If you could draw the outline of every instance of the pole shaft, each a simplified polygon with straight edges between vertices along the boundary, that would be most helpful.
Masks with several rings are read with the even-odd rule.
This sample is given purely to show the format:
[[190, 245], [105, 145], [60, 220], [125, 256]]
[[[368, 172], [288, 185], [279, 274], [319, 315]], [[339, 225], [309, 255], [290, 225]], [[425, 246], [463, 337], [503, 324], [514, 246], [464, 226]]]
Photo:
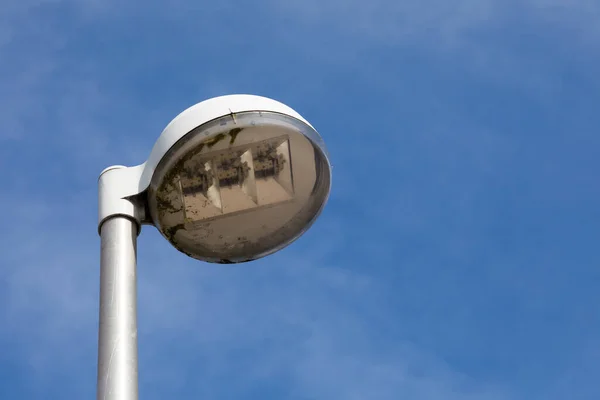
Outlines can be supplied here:
[[122, 216], [115, 216], [104, 222], [101, 227], [100, 313], [99, 318], [97, 397], [97, 400], [138, 400], [138, 363], [137, 340], [137, 295], [136, 272], [136, 246], [138, 227], [134, 221]]

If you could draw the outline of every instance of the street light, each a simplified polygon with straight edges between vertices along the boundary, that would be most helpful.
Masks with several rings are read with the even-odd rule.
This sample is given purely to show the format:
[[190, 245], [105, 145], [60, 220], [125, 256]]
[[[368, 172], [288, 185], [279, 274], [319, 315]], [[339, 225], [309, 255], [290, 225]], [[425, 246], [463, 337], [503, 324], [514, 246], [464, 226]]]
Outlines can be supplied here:
[[137, 237], [143, 224], [154, 225], [175, 248], [193, 258], [211, 263], [238, 263], [258, 259], [282, 249], [303, 234], [318, 217], [328, 198], [331, 184], [331, 168], [323, 141], [314, 128], [294, 110], [279, 102], [263, 97], [248, 95], [229, 95], [210, 99], [190, 107], [175, 118], [161, 133], [146, 163], [133, 167], [113, 166], [104, 170], [99, 177], [99, 231], [101, 238], [101, 260], [97, 398], [108, 400], [133, 400], [138, 398], [136, 255]]

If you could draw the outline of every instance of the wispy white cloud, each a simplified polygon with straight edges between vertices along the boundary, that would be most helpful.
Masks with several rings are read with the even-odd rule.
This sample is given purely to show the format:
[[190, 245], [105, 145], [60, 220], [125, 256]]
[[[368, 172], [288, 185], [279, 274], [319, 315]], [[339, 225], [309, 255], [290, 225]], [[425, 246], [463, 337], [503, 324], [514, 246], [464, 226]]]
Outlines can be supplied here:
[[[283, 378], [289, 388], [289, 398], [396, 399], [398, 396], [428, 399], [514, 399], [502, 388], [475, 382], [457, 372], [433, 354], [428, 354], [400, 336], [390, 340], [390, 332], [377, 333], [371, 329], [369, 320], [387, 314], [385, 303], [374, 303], [371, 294], [380, 291], [379, 283], [365, 275], [328, 265], [319, 259], [323, 256], [291, 251], [248, 267], [234, 267], [225, 272], [212, 269], [187, 270], [196, 265], [173, 265], [167, 269], [168, 260], [157, 254], [149, 257], [159, 262], [141, 277], [140, 290], [143, 301], [141, 342], [156, 349], [146, 365], [149, 374], [144, 380], [147, 384], [162, 386], [163, 394], [178, 389], [170, 385], [169, 380], [181, 366], [175, 361], [164, 360], [167, 354], [180, 353], [179, 346], [197, 353], [187, 362], [200, 364], [197, 369], [185, 373], [185, 379], [194, 387], [205, 387], [209, 380], [233, 368], [242, 368], [236, 384], [241, 392], [260, 382]], [[182, 342], [162, 350], [156, 348], [157, 342], [166, 337], [181, 337]], [[240, 350], [252, 350], [252, 365], [246, 365], [238, 359]], [[366, 309], [379, 311], [368, 316], [363, 313]], [[327, 251], [337, 252], [335, 243]]]
[[583, 0], [560, 1], [552, 0], [503, 1], [495, 0], [462, 0], [450, 3], [437, 0], [429, 0], [420, 2], [376, 0], [371, 2], [345, 2], [338, 0], [326, 0], [324, 1], [290, 1], [283, 3], [276, 3], [278, 8], [286, 12], [286, 18], [345, 32], [359, 40], [370, 40], [383, 41], [392, 44], [441, 46], [460, 47], [479, 40], [477, 33], [483, 33], [488, 28], [497, 28], [500, 23], [513, 21], [546, 22], [560, 28], [571, 28], [571, 34], [584, 33], [588, 35], [595, 35], [599, 32], [596, 23], [600, 15], [600, 7], [595, 1]]
[[[413, 62], [409, 52], [430, 57], [440, 70], [457, 70], [473, 78], [500, 85], [510, 85], [528, 95], [535, 95], [539, 98], [551, 98], [561, 91], [563, 69], [575, 57], [590, 67], [589, 60], [598, 59], [597, 44], [600, 39], [600, 7], [596, 2], [584, 0], [564, 2], [552, 0], [504, 1], [496, 0], [463, 0], [452, 2], [432, 0], [418, 2], [377, 0], [370, 2], [346, 2], [335, 0], [319, 1], [299, 1], [275, 2], [274, 6], [286, 21], [292, 21], [295, 27], [308, 34], [295, 37], [291, 34], [288, 40], [312, 55], [333, 65], [362, 65], [356, 72], [375, 85], [384, 86], [394, 79], [394, 74], [402, 74], [403, 66]], [[380, 49], [380, 54], [397, 54], [392, 59], [397, 64], [395, 69], [373, 66], [372, 52], [364, 50], [373, 47]], [[319, 39], [313, 42], [308, 32], [318, 32]], [[588, 78], [598, 81], [590, 71]], [[327, 49], [318, 43], [328, 43]]]
[[282, 9], [286, 11], [288, 18], [302, 21], [308, 24], [316, 24], [329, 29], [343, 31], [358, 40], [373, 40], [383, 44], [397, 44], [414, 45], [423, 44], [423, 39], [433, 40], [439, 45], [455, 45], [462, 41], [470, 30], [488, 22], [495, 16], [496, 2], [488, 0], [481, 1], [465, 0], [450, 3], [438, 1], [412, 2], [391, 2], [384, 0], [378, 0], [370, 2], [346, 2], [334, 0], [324, 1], [294, 1], [276, 4]]

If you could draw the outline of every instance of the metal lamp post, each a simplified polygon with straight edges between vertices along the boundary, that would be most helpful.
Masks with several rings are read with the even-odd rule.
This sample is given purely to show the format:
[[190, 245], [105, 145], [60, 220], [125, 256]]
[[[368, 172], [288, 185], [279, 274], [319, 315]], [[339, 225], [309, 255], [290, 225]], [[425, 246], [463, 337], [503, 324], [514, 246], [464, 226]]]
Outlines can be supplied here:
[[133, 167], [113, 166], [104, 170], [99, 177], [99, 231], [101, 238], [101, 265], [97, 399], [110, 400], [138, 400], [137, 310], [136, 273], [136, 241], [142, 225], [154, 225], [175, 248], [193, 258], [212, 263], [239, 263], [258, 259], [282, 249], [303, 234], [318, 217], [328, 198], [331, 184], [331, 168], [324, 143], [314, 128], [294, 110], [279, 102], [263, 97], [248, 95], [233, 95], [214, 98], [194, 105], [177, 116], [161, 133], [146, 163]]

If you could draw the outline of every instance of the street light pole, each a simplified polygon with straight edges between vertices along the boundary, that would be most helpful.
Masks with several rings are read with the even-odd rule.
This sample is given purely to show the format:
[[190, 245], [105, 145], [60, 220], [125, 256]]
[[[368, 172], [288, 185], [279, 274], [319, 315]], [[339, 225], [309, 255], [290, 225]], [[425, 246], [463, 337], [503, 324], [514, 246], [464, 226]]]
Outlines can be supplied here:
[[138, 394], [137, 314], [136, 265], [136, 242], [139, 229], [137, 223], [131, 219], [123, 216], [114, 216], [104, 222], [100, 229], [101, 241], [100, 304], [98, 350], [97, 400], [138, 400]]
[[298, 113], [284, 104], [264, 97], [248, 95], [231, 95], [210, 99], [188, 108], [169, 123], [157, 140], [147, 161], [140, 165], [129, 167], [115, 165], [101, 172], [98, 183], [99, 205], [98, 226], [101, 239], [101, 265], [97, 400], [138, 400], [137, 298], [136, 277], [136, 241], [142, 225], [153, 225], [178, 251], [201, 261], [225, 264], [246, 262], [262, 258], [283, 248], [301, 236], [319, 216], [329, 196], [331, 183], [331, 168], [324, 142], [316, 130]]

